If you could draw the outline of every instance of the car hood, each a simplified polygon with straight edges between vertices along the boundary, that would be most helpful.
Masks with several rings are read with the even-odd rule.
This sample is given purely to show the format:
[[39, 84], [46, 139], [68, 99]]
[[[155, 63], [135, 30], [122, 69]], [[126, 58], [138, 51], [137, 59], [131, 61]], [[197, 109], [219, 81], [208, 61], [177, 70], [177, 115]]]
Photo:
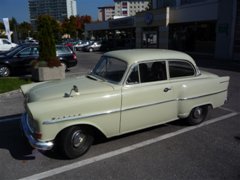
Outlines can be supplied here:
[[21, 86], [22, 91], [23, 93], [27, 98], [27, 102], [43, 101], [60, 98], [67, 98], [70, 93], [74, 85], [78, 88], [78, 92], [72, 91], [71, 95], [72, 97], [77, 96], [82, 96], [87, 94], [96, 93], [106, 92], [113, 91], [113, 87], [108, 83], [107, 82], [99, 81], [87, 78], [86, 76], [80, 76], [82, 77], [71, 78], [63, 80], [60, 80], [48, 82], [34, 83], [35, 84], [25, 85]]

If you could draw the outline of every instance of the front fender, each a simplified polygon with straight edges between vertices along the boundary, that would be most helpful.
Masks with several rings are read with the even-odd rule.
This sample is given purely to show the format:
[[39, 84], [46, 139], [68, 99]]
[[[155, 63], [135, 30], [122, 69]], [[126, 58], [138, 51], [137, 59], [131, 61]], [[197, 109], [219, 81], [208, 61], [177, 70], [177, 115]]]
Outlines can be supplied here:
[[107, 94], [107, 95], [103, 93], [89, 96], [87, 95], [77, 97], [63, 98], [56, 99], [47, 101], [40, 101], [29, 103], [27, 105], [28, 112], [32, 115], [32, 119], [38, 124], [39, 130], [42, 134], [42, 139], [45, 141], [53, 140], [59, 132], [68, 127], [76, 125], [88, 125], [92, 126], [96, 128], [103, 133], [106, 137], [110, 137], [115, 135], [119, 133], [120, 118], [120, 114], [121, 98], [120, 92], [113, 91]]

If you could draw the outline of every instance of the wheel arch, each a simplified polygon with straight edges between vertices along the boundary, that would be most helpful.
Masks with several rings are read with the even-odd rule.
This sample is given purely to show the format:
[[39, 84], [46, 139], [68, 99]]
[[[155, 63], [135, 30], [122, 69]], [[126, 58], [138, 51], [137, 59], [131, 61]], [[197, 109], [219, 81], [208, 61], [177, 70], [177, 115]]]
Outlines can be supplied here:
[[207, 102], [207, 103], [200, 104], [196, 104], [193, 106], [187, 109], [189, 110], [186, 110], [186, 108], [184, 112], [179, 111], [181, 112], [178, 114], [178, 118], [183, 119], [187, 118], [190, 114], [193, 109], [198, 107], [209, 106], [207, 107], [211, 109], [210, 110], [214, 108], [213, 104], [211, 102]]
[[85, 130], [93, 135], [94, 138], [98, 137], [99, 138], [105, 138], [107, 137], [102, 130], [99, 130], [101, 129], [91, 124], [77, 124], [73, 125], [75, 124], [71, 125], [65, 127], [58, 132], [55, 139], [59, 139], [58, 138], [61, 134], [63, 132], [67, 129], [75, 126]]

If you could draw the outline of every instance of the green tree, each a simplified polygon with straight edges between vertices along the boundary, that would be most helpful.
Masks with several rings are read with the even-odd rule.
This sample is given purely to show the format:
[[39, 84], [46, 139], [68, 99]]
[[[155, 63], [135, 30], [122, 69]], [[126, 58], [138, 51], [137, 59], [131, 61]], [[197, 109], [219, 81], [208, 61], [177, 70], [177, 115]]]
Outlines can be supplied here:
[[63, 33], [68, 34], [73, 38], [76, 38], [77, 36], [77, 29], [76, 24], [77, 26], [77, 21], [75, 20], [77, 20], [75, 16], [70, 16], [69, 20], [68, 18], [66, 19], [65, 20], [62, 25], [63, 31]]
[[84, 31], [85, 23], [90, 23], [92, 20], [91, 16], [86, 15], [84, 16], [72, 16], [68, 19], [64, 19], [66, 20], [62, 23], [62, 30], [63, 30], [62, 32], [66, 34], [68, 34], [73, 38], [77, 38], [81, 37], [81, 36]]
[[23, 23], [18, 24], [17, 28], [18, 34], [20, 39], [25, 39], [29, 36], [32, 36], [32, 27], [30, 23], [26, 22], [21, 22]]
[[3, 34], [4, 29], [4, 25], [1, 21], [0, 23], [0, 37], [3, 37], [2, 32]]
[[78, 16], [77, 19], [77, 28], [79, 36], [81, 37], [83, 33], [85, 28], [85, 24], [88, 23], [92, 22], [92, 20], [91, 16], [85, 15], [83, 16]]
[[56, 67], [61, 66], [61, 64], [59, 60], [57, 59], [56, 54], [55, 40], [54, 37], [52, 25], [53, 20], [50, 16], [46, 15], [43, 15], [38, 17], [38, 28], [37, 26], [38, 31], [39, 49], [39, 55], [40, 65], [46, 65], [49, 67]]

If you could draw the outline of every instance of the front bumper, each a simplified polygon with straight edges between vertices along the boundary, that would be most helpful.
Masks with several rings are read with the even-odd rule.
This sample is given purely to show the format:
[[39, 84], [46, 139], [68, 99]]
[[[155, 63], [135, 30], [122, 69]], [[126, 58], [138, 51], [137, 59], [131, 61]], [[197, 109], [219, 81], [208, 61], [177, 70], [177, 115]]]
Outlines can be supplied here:
[[54, 144], [52, 141], [45, 142], [43, 141], [36, 140], [33, 136], [30, 130], [28, 123], [28, 115], [29, 114], [25, 113], [23, 115], [22, 113], [21, 121], [22, 129], [29, 142], [32, 147], [40, 150], [51, 150], [53, 148]]

